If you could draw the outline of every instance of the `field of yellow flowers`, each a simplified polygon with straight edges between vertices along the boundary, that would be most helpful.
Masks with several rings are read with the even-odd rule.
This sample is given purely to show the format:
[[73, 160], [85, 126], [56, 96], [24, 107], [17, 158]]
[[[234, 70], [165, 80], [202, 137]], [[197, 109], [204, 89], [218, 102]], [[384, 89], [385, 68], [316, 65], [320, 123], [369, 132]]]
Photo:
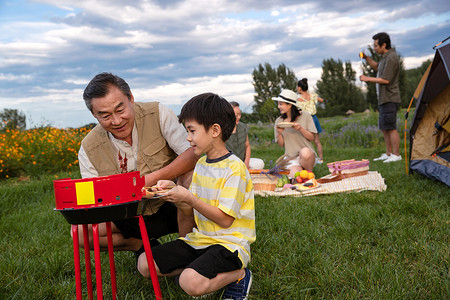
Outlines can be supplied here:
[[38, 176], [45, 173], [49, 174], [71, 169], [78, 166], [77, 153], [82, 139], [88, 133], [90, 129], [83, 128], [71, 129], [60, 129], [49, 127], [44, 127], [27, 130], [7, 130], [0, 132], [0, 179], [22, 176]]

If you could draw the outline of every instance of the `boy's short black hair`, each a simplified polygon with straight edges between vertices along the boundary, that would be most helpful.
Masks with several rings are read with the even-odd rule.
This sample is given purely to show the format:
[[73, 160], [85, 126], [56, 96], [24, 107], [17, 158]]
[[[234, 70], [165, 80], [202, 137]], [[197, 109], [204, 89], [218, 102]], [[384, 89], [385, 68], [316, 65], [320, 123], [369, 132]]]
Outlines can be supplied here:
[[233, 108], [227, 100], [217, 94], [211, 93], [203, 93], [192, 98], [186, 103], [184, 105], [178, 118], [180, 123], [181, 123], [187, 120], [194, 120], [198, 123], [203, 125], [206, 131], [215, 123], [220, 125], [222, 132], [222, 140], [225, 141], [230, 137], [236, 124], [236, 119]]

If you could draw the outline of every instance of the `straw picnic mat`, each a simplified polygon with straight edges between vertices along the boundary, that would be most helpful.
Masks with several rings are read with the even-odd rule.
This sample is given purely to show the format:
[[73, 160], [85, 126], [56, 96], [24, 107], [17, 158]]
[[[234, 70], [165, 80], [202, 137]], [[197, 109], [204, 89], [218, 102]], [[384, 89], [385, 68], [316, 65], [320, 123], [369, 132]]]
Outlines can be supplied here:
[[321, 194], [327, 194], [347, 192], [358, 192], [367, 190], [380, 191], [385, 191], [387, 187], [381, 174], [375, 171], [369, 171], [367, 175], [360, 176], [349, 178], [334, 182], [324, 183], [317, 187], [309, 190], [297, 191], [285, 189], [282, 191], [254, 191], [255, 195], [266, 196], [309, 196]]

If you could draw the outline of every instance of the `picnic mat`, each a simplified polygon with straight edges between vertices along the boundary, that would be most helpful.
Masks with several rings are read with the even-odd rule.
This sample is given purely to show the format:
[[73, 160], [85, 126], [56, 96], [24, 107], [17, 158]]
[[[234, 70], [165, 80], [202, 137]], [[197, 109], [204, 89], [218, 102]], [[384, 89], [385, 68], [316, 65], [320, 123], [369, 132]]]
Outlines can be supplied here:
[[301, 192], [296, 190], [284, 189], [281, 191], [254, 191], [255, 195], [266, 196], [309, 196], [321, 194], [327, 194], [347, 192], [358, 192], [366, 190], [381, 191], [385, 191], [387, 187], [381, 174], [375, 171], [369, 171], [367, 175], [360, 176], [349, 178], [334, 182], [324, 183], [317, 187], [309, 190], [302, 190]]

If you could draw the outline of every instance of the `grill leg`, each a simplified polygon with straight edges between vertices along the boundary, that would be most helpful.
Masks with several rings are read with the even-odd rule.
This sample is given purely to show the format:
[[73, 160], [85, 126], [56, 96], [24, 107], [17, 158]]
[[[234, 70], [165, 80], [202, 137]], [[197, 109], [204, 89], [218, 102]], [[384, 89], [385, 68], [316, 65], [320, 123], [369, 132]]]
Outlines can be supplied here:
[[96, 278], [97, 290], [97, 298], [98, 300], [102, 300], [103, 298], [102, 284], [101, 265], [100, 248], [99, 241], [99, 237], [98, 224], [92, 224], [93, 232], [94, 247], [95, 263]]
[[116, 300], [117, 289], [116, 282], [116, 275], [114, 257], [111, 228], [111, 222], [106, 222], [107, 237], [108, 245], [108, 249], [110, 266], [111, 282], [112, 288], [112, 292], [113, 300]]
[[82, 298], [81, 277], [80, 262], [79, 245], [78, 229], [78, 225], [72, 225], [73, 248], [74, 254], [74, 265], [75, 271], [76, 291], [76, 296], [77, 300], [81, 300]]
[[144, 247], [147, 260], [151, 277], [152, 282], [156, 298], [156, 299], [160, 299], [162, 300], [162, 296], [156, 271], [153, 261], [153, 257], [149, 240], [145, 223], [142, 214], [137, 217], [139, 218], [139, 222], [140, 230]]
[[93, 298], [92, 278], [91, 273], [90, 255], [89, 240], [88, 224], [83, 224], [83, 231], [84, 245], [85, 261], [86, 275], [87, 285], [88, 295], [88, 299], [92, 300]]

